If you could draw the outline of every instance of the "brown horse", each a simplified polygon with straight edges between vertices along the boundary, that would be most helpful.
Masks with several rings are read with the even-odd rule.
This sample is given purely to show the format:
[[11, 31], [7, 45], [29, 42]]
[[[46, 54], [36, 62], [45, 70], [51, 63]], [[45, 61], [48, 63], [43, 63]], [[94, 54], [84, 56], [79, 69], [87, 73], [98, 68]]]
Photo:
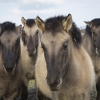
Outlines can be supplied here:
[[18, 94], [18, 90], [20, 86], [21, 80], [21, 74], [20, 59], [19, 61], [20, 57], [20, 39], [19, 28], [21, 27], [16, 27], [14, 23], [8, 22], [3, 22], [5, 23], [1, 23], [0, 28], [0, 100], [2, 100], [3, 97], [6, 100], [15, 100], [15, 98], [16, 98]]
[[[88, 54], [84, 49], [82, 46], [81, 41], [82, 41], [81, 34], [79, 30], [76, 26], [72, 21], [72, 17], [70, 13], [68, 16], [61, 16], [50, 18], [45, 21], [44, 21], [38, 17], [36, 18], [36, 22], [38, 26], [42, 31], [43, 33], [41, 37], [41, 45], [43, 49], [44, 53], [40, 54], [40, 56], [37, 62], [35, 73], [36, 73], [36, 82], [39, 89], [45, 94], [49, 95], [49, 97], [51, 96], [52, 100], [90, 100], [90, 92], [94, 84], [95, 76], [93, 65], [91, 60]], [[45, 88], [51, 90], [45, 91]], [[44, 87], [41, 86], [40, 83], [44, 85]], [[47, 81], [47, 85], [46, 83]]]
[[86, 32], [83, 37], [83, 45], [86, 50], [90, 56], [93, 62], [94, 67], [96, 75], [96, 81], [97, 85], [96, 83], [97, 91], [97, 97], [98, 99], [96, 100], [100, 100], [100, 19], [93, 19], [92, 21], [84, 22], [87, 24], [86, 28]]
[[23, 87], [22, 91], [23, 89], [22, 94], [22, 100], [27, 100], [28, 90], [28, 86], [29, 80], [33, 79], [35, 78], [34, 73], [35, 64], [37, 59], [37, 52], [38, 54], [37, 49], [39, 42], [39, 30], [34, 20], [35, 19], [28, 19], [26, 20], [23, 16], [21, 20], [23, 25], [24, 25], [22, 30], [21, 39], [21, 61], [23, 74], [22, 75], [23, 84], [22, 87], [23, 85], [22, 89]]

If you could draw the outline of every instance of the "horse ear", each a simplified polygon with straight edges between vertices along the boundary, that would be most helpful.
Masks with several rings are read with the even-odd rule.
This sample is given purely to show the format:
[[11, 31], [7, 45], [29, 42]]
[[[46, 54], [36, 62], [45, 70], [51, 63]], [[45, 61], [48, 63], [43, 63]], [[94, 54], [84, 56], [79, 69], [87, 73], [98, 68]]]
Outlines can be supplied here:
[[22, 24], [25, 26], [26, 24], [26, 20], [23, 16], [21, 19]]
[[39, 28], [42, 32], [44, 32], [44, 28], [45, 24], [43, 20], [39, 18], [41, 17], [37, 16], [35, 20], [36, 23]]
[[88, 21], [84, 21], [91, 29], [92, 26], [92, 22]]
[[62, 21], [62, 25], [65, 31], [67, 31], [71, 28], [72, 24], [72, 18], [71, 14], [67, 14], [69, 15]]

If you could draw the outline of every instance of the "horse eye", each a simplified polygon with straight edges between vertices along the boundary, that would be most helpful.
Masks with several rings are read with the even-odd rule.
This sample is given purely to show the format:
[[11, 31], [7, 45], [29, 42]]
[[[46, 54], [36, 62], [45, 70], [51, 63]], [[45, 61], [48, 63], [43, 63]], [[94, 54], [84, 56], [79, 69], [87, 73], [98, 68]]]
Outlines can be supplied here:
[[63, 49], [66, 50], [67, 48], [67, 42], [63, 44]]
[[44, 48], [44, 46], [41, 42], [41, 47]]
[[19, 37], [16, 41], [16, 44], [19, 44], [20, 43], [20, 39]]
[[95, 41], [96, 40], [97, 40], [98, 37], [95, 33], [93, 37]]
[[26, 33], [24, 31], [23, 36], [25, 37], [25, 41], [27, 41], [27, 37], [28, 37]]
[[95, 35], [96, 33], [91, 29], [92, 34]]
[[0, 45], [3, 46], [3, 44], [0, 39]]
[[23, 28], [22, 33], [24, 35], [26, 35], [26, 33]]
[[39, 30], [37, 30], [36, 34], [40, 33], [39, 32]]
[[93, 32], [92, 32], [94, 36], [95, 34], [94, 30]]
[[41, 46], [42, 47], [45, 52], [46, 50], [46, 49], [44, 45], [42, 43]]
[[98, 36], [94, 31], [92, 31], [92, 35], [95, 40]]

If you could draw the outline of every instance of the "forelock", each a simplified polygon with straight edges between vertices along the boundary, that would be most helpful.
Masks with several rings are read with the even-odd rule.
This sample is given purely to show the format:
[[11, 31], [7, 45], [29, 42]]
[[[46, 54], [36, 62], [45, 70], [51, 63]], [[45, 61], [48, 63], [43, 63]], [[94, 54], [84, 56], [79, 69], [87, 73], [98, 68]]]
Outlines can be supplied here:
[[33, 19], [27, 19], [26, 21], [26, 25], [29, 27], [31, 27], [35, 24], [35, 20]]
[[[15, 31], [16, 29], [15, 23], [9, 22], [3, 22], [5, 23], [1, 23], [0, 27], [1, 25], [1, 29], [0, 36], [1, 36], [4, 31], [11, 31]], [[8, 32], [8, 33], [9, 33], [10, 32]]]

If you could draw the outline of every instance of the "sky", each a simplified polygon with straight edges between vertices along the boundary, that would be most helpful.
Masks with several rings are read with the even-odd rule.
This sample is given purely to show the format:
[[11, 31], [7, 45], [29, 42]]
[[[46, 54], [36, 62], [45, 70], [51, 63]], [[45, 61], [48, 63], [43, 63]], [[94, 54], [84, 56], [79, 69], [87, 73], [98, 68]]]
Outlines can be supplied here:
[[24, 17], [26, 19], [35, 19], [37, 15], [38, 16], [43, 20], [47, 19], [48, 18], [60, 15], [62, 15], [66, 16], [70, 13], [72, 16], [73, 20], [79, 28], [80, 27], [84, 27], [87, 25], [83, 22], [86, 21], [90, 21], [95, 18], [100, 18], [100, 0], [0, 0], [0, 23], [7, 21], [10, 21], [16, 23], [16, 25], [18, 25], [22, 24], [21, 22], [21, 18]]

